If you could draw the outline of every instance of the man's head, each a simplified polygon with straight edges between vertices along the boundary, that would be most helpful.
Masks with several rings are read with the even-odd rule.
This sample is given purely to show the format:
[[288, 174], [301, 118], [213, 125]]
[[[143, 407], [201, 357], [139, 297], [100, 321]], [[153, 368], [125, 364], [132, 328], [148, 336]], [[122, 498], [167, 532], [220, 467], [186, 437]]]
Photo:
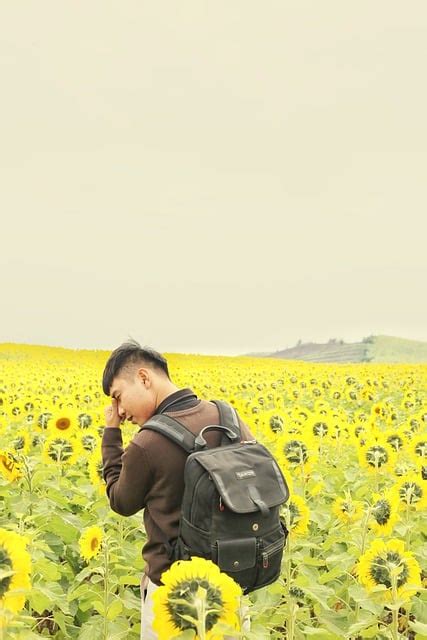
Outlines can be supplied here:
[[129, 419], [138, 424], [144, 424], [155, 412], [156, 408], [166, 396], [178, 389], [170, 380], [167, 361], [160, 353], [148, 347], [143, 347], [133, 339], [124, 343], [112, 352], [105, 366], [102, 383], [104, 394], [116, 398], [118, 412], [121, 418]]

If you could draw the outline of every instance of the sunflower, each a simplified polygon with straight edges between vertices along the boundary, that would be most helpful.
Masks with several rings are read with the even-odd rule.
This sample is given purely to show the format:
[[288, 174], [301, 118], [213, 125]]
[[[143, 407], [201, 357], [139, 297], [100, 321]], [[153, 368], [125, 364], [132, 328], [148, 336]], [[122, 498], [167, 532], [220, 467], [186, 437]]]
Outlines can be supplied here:
[[77, 440], [65, 435], [55, 434], [51, 434], [46, 440], [43, 446], [42, 459], [46, 464], [60, 464], [58, 463], [73, 464], [78, 460], [83, 450], [81, 443]]
[[30, 449], [31, 445], [31, 439], [28, 431], [22, 429], [22, 430], [17, 431], [15, 436], [10, 440], [10, 446], [18, 453], [22, 454], [27, 455]]
[[281, 514], [288, 528], [292, 533], [292, 535], [303, 535], [308, 532], [309, 516], [310, 512], [303, 498], [297, 494], [290, 494], [292, 496], [285, 506], [282, 507]]
[[371, 518], [370, 525], [373, 531], [379, 536], [385, 536], [390, 535], [396, 522], [399, 520], [398, 509], [399, 511], [399, 504], [395, 492], [391, 491], [387, 491], [382, 495], [375, 493], [373, 495], [373, 502], [371, 510]]
[[105, 483], [103, 477], [103, 465], [102, 456], [99, 450], [95, 450], [90, 456], [88, 461], [88, 465], [89, 477], [93, 485], [98, 488], [99, 492], [100, 493], [104, 494], [105, 490]]
[[332, 505], [332, 511], [343, 523], [350, 524], [360, 520], [363, 516], [364, 511], [362, 502], [357, 500], [352, 500], [351, 494], [347, 493], [345, 498], [339, 497], [336, 498]]
[[421, 434], [415, 435], [412, 439], [407, 445], [409, 452], [410, 457], [417, 466], [420, 467], [427, 464], [427, 433], [423, 433]]
[[403, 541], [396, 539], [385, 542], [381, 539], [375, 539], [368, 550], [360, 557], [355, 569], [358, 578], [368, 591], [374, 590], [376, 586], [384, 585], [385, 589], [374, 594], [388, 602], [393, 601], [393, 577], [396, 576], [397, 598], [406, 601], [421, 587], [421, 574], [419, 565], [411, 552], [405, 552]]
[[[25, 591], [30, 589], [31, 558], [26, 549], [28, 539], [14, 532], [0, 528], [0, 609], [7, 610], [13, 613], [17, 612], [23, 608], [26, 600]], [[0, 626], [4, 626], [5, 622], [3, 617], [4, 613], [0, 617]]]
[[383, 436], [368, 437], [363, 446], [359, 447], [358, 452], [360, 465], [365, 468], [371, 473], [376, 473], [380, 471], [387, 471], [392, 474], [397, 458], [395, 450], [393, 448], [386, 440]]
[[290, 469], [295, 475], [306, 475], [311, 471], [318, 458], [317, 446], [313, 436], [298, 434], [284, 437], [279, 437], [276, 443], [278, 460], [282, 467]]
[[83, 448], [86, 452], [90, 453], [94, 451], [100, 447], [100, 440], [98, 435], [96, 431], [92, 429], [87, 429], [80, 432], [80, 440]]
[[0, 472], [8, 481], [13, 481], [18, 478], [22, 475], [20, 468], [11, 452], [4, 450], [0, 450]]
[[393, 488], [396, 494], [398, 501], [403, 508], [413, 508], [417, 511], [423, 511], [427, 506], [427, 482], [423, 479], [421, 474], [411, 472], [399, 478]]
[[67, 409], [57, 409], [54, 411], [49, 419], [48, 428], [51, 433], [65, 433], [68, 435], [74, 432], [78, 427], [78, 419], [74, 411], [66, 408]]
[[188, 561], [178, 560], [161, 577], [164, 586], [160, 587], [153, 592], [153, 602], [154, 618], [153, 628], [157, 633], [160, 640], [169, 640], [179, 635], [188, 628], [196, 631], [195, 640], [200, 637], [197, 633], [198, 627], [206, 630], [205, 636], [206, 640], [218, 640], [224, 636], [215, 631], [215, 626], [222, 623], [229, 626], [234, 630], [239, 630], [240, 625], [237, 613], [239, 606], [239, 599], [242, 594], [240, 586], [229, 576], [221, 572], [218, 566], [211, 561], [194, 556]]
[[92, 558], [98, 555], [99, 551], [100, 551], [103, 539], [103, 532], [101, 528], [95, 525], [86, 529], [81, 536], [79, 540], [80, 554], [84, 560], [88, 561]]

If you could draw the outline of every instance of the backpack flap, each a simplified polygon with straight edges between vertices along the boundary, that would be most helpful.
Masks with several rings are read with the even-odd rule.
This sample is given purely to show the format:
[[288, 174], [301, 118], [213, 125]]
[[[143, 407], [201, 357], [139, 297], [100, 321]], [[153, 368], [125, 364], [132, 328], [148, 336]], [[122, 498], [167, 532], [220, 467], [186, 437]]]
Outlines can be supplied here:
[[252, 444], [245, 443], [207, 450], [193, 454], [210, 475], [223, 502], [231, 511], [242, 514], [260, 511], [263, 516], [267, 516], [271, 507], [275, 507], [286, 502], [289, 497], [289, 489], [277, 462], [264, 446], [257, 442]]
[[246, 538], [230, 540], [217, 540], [217, 556], [216, 561], [222, 571], [231, 572], [241, 571], [255, 567], [257, 556], [257, 541], [255, 537], [250, 538]]

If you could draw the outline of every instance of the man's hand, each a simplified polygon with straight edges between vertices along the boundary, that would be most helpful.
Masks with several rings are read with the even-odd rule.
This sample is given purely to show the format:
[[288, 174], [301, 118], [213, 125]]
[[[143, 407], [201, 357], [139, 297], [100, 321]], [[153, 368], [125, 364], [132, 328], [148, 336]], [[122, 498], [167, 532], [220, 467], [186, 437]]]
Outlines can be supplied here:
[[112, 404], [108, 407], [105, 408], [105, 413], [106, 427], [119, 427], [124, 420], [121, 419], [118, 413], [117, 406], [117, 400], [114, 398], [112, 398]]

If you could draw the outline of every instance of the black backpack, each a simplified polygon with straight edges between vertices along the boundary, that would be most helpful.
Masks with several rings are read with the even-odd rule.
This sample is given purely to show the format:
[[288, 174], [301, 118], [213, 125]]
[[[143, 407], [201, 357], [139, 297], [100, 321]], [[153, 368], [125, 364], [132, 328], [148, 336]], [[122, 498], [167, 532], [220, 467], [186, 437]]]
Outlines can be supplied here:
[[[280, 574], [282, 557], [288, 531], [279, 514], [280, 506], [289, 499], [289, 491], [286, 481], [276, 460], [264, 446], [255, 440], [241, 442], [240, 428], [236, 412], [232, 406], [222, 401], [212, 401], [218, 406], [221, 424], [205, 426], [196, 437], [183, 424], [164, 414], [154, 415], [143, 427], [161, 433], [183, 448], [188, 454], [184, 472], [184, 489], [178, 539], [165, 542], [171, 561], [197, 556], [212, 560], [220, 569], [240, 584], [245, 594], [276, 581]], [[220, 446], [208, 449], [203, 433], [213, 429], [223, 431]]]

